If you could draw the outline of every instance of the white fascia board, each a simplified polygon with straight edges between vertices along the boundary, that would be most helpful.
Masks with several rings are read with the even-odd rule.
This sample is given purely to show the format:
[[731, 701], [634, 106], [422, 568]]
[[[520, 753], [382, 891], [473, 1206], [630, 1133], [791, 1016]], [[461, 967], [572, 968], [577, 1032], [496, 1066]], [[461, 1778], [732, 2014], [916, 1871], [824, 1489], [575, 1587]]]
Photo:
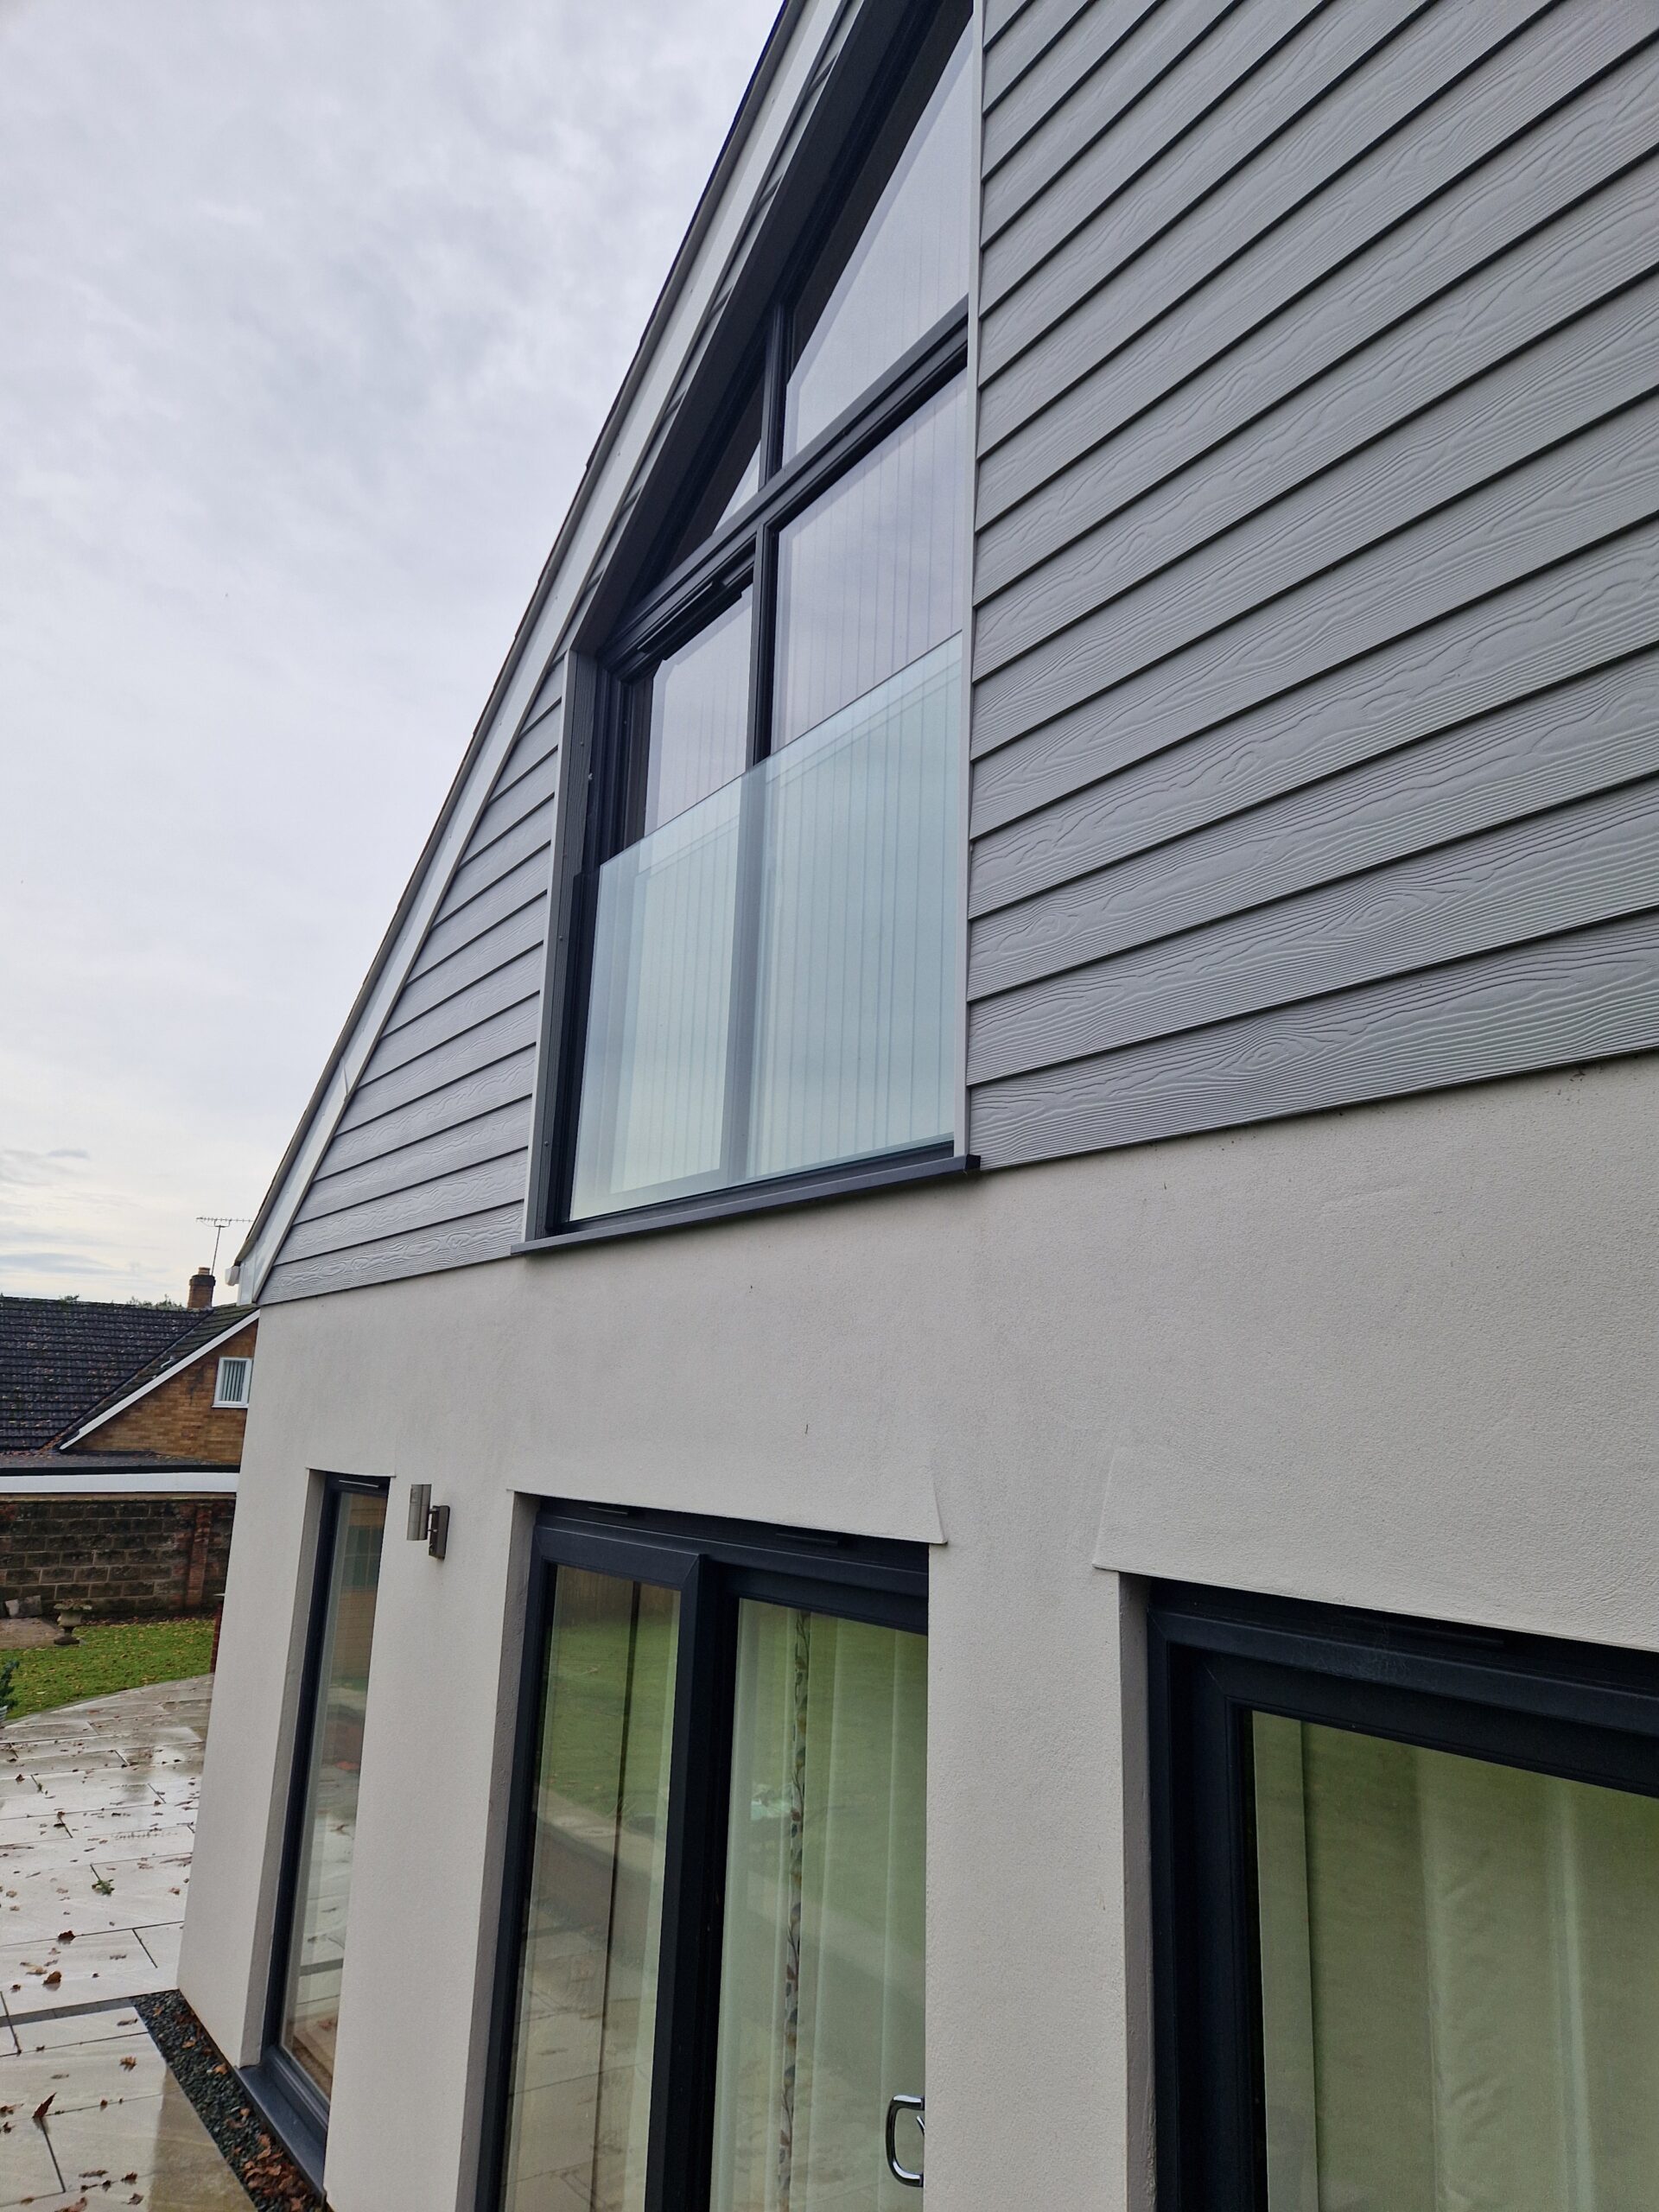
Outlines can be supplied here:
[[[696, 254], [668, 310], [650, 357], [629, 373], [638, 379], [621, 417], [601, 432], [602, 455], [585, 476], [498, 683], [470, 764], [436, 844], [423, 861], [418, 885], [329, 1073], [228, 1277], [245, 1303], [257, 1300], [353, 1089], [378, 1039], [508, 749], [556, 652], [701, 332], [721, 293], [728, 264], [741, 245], [829, 41], [859, 0], [804, 0], [709, 219]], [[567, 803], [561, 777], [556, 805]]]
[[175, 1362], [104, 1412], [77, 1427], [57, 1448], [63, 1451], [130, 1408], [187, 1368], [198, 1363], [258, 1319], [257, 1311], [251, 1308], [221, 1333]]
[[234, 1496], [238, 1489], [239, 1470], [221, 1467], [118, 1471], [97, 1468], [78, 1471], [73, 1460], [65, 1460], [62, 1472], [33, 1475], [0, 1472], [0, 1496], [60, 1498], [84, 1496]]

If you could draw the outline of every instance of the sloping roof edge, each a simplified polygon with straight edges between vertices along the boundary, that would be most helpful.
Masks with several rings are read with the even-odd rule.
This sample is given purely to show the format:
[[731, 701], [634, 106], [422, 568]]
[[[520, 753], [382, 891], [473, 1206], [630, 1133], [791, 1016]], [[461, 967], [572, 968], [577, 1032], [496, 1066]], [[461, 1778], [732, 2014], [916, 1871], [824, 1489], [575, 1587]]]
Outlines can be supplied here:
[[[428, 915], [411, 929], [425, 887], [446, 880], [488, 795], [489, 779], [474, 773], [493, 737], [500, 742], [500, 713], [593, 497], [698, 260], [785, 59], [794, 31], [814, 0], [784, 0], [619, 390], [586, 461], [571, 503], [538, 576], [431, 832], [424, 844], [364, 980], [227, 1275], [245, 1304], [256, 1300], [282, 1239], [266, 1233], [290, 1191], [296, 1209], [313, 1166], [302, 1160], [309, 1135], [321, 1127], [332, 1134], [368, 1053], [352, 1050], [366, 1028], [371, 1049], [416, 954]], [[469, 814], [460, 812], [470, 785], [475, 803]], [[258, 1262], [245, 1282], [247, 1263], [257, 1255]], [[843, 0], [836, 22], [855, 0]], [[402, 948], [403, 962], [394, 968], [393, 955]]]
[[66, 1435], [54, 1448], [61, 1452], [151, 1393], [175, 1375], [215, 1351], [219, 1347], [251, 1325], [258, 1318], [257, 1307], [249, 1306], [221, 1332], [201, 1344]]

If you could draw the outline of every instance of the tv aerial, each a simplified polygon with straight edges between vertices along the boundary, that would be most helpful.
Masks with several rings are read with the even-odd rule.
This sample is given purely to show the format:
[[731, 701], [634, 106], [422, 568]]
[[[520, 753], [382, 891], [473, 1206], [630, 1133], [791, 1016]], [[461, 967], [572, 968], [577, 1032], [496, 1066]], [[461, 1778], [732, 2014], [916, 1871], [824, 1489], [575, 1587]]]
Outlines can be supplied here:
[[212, 1259], [209, 1264], [209, 1272], [217, 1274], [217, 1259], [220, 1239], [225, 1228], [232, 1225], [246, 1225], [251, 1217], [207, 1215], [195, 1217], [198, 1224], [215, 1227], [215, 1235]]

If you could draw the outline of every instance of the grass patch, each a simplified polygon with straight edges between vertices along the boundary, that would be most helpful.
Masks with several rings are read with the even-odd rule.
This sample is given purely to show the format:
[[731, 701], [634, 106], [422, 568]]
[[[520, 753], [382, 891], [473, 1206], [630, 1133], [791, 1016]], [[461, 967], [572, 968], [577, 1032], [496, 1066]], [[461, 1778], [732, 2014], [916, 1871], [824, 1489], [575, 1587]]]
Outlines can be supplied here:
[[9, 1717], [15, 1722], [39, 1712], [141, 1686], [204, 1675], [209, 1671], [214, 1623], [206, 1618], [85, 1626], [77, 1631], [81, 1640], [77, 1648], [48, 1646], [0, 1653], [0, 1672], [10, 1660], [16, 1662]]

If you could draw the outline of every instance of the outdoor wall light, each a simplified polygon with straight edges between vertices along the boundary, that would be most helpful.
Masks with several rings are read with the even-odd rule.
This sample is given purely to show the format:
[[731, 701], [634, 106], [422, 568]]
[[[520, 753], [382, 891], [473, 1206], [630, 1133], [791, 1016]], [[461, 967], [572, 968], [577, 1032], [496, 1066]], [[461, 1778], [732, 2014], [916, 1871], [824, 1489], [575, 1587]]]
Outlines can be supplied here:
[[410, 1485], [406, 1533], [409, 1541], [426, 1541], [429, 1555], [441, 1560], [446, 1555], [450, 1510], [448, 1505], [431, 1505], [431, 1484], [423, 1483]]

